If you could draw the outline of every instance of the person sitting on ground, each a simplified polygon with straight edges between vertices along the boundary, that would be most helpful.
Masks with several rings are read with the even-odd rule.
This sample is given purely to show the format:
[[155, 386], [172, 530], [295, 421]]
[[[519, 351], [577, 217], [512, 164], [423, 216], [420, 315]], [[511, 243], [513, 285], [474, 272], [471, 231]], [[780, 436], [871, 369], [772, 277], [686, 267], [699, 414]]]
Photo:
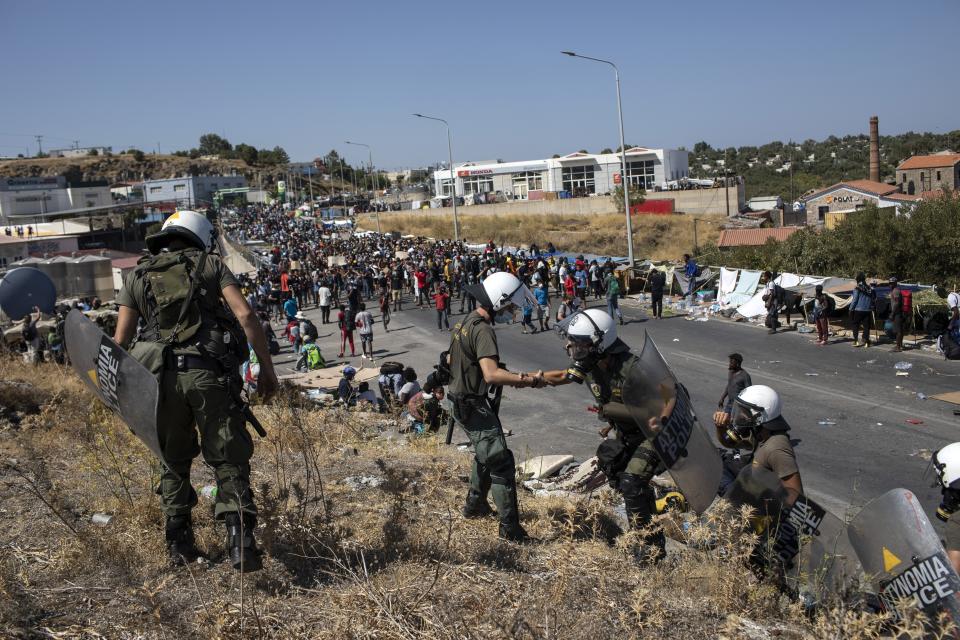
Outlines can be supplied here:
[[356, 389], [353, 387], [352, 382], [356, 374], [356, 369], [348, 365], [342, 369], [342, 377], [339, 382], [337, 394], [338, 400], [346, 406], [354, 406], [357, 400], [356, 393]]
[[441, 405], [445, 392], [443, 387], [437, 383], [431, 375], [422, 390], [417, 392], [407, 403], [407, 409], [408, 417], [413, 424], [413, 430], [418, 433], [426, 431], [435, 432], [439, 430], [442, 412]]
[[369, 410], [378, 410], [380, 401], [369, 387], [369, 383], [365, 381], [358, 385], [356, 400], [357, 401], [357, 405]]
[[398, 395], [399, 402], [402, 404], [407, 404], [412, 397], [421, 390], [421, 386], [418, 381], [416, 371], [411, 367], [407, 367], [404, 371], [403, 375], [405, 383], [401, 389]]

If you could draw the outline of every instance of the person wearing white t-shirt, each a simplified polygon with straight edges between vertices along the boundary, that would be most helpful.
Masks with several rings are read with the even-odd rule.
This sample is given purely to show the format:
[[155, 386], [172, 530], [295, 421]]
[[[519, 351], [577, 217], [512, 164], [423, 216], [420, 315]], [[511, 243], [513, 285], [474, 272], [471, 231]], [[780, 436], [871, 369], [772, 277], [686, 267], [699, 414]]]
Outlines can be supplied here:
[[318, 294], [318, 301], [322, 316], [322, 324], [327, 324], [329, 321], [332, 298], [332, 292], [325, 282], [319, 287]]

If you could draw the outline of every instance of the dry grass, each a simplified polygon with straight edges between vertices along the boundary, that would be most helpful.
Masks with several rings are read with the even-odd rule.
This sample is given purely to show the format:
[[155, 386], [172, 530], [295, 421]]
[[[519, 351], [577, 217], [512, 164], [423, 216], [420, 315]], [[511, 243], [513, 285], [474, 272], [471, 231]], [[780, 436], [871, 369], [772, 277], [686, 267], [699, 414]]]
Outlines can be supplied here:
[[[519, 245], [535, 242], [543, 248], [551, 241], [558, 249], [607, 255], [626, 255], [625, 218], [619, 214], [573, 215], [545, 214], [509, 215], [488, 215], [481, 213], [472, 213], [468, 211], [460, 215], [463, 237], [470, 242], [478, 243], [493, 240], [498, 244]], [[677, 259], [694, 248], [693, 225], [694, 217], [682, 215], [640, 215], [633, 218], [633, 231], [636, 256], [657, 259]], [[452, 213], [380, 213], [382, 231], [442, 238], [452, 237]], [[715, 244], [719, 234], [719, 225], [717, 219], [699, 217], [697, 224], [697, 240], [700, 246]], [[376, 221], [373, 216], [360, 216], [359, 221], [364, 228], [376, 230]]]
[[[772, 585], [755, 578], [746, 561], [755, 539], [743, 526], [747, 514], [721, 508], [687, 534], [692, 542], [717, 541], [714, 545], [695, 544], [656, 567], [638, 567], [631, 555], [639, 537], [632, 533], [615, 537], [614, 496], [607, 492], [577, 501], [521, 495], [524, 524], [541, 542], [521, 547], [495, 539], [495, 521], [466, 521], [457, 513], [465, 493], [468, 458], [433, 438], [381, 437], [391, 417], [312, 409], [290, 395], [272, 406], [255, 408], [270, 435], [258, 443], [252, 471], [261, 513], [257, 534], [266, 553], [264, 570], [241, 577], [221, 561], [223, 534], [203, 501], [194, 512], [199, 545], [217, 561], [178, 569], [167, 567], [162, 541], [162, 519], [153, 490], [159, 469], [148, 453], [115, 417], [102, 409], [71, 372], [52, 365], [30, 368], [18, 361], [1, 360], [0, 379], [20, 381], [50, 390], [33, 409], [23, 403], [24, 386], [17, 387], [17, 399], [25, 408], [18, 423], [0, 422], [0, 635], [6, 637], [89, 638], [549, 638], [830, 638], [875, 637], [881, 630], [879, 619], [840, 608], [807, 617]], [[354, 488], [344, 480], [354, 475], [378, 478], [379, 486]], [[195, 486], [211, 482], [211, 472], [198, 463], [193, 470]], [[107, 527], [90, 523], [95, 511], [115, 515]]]

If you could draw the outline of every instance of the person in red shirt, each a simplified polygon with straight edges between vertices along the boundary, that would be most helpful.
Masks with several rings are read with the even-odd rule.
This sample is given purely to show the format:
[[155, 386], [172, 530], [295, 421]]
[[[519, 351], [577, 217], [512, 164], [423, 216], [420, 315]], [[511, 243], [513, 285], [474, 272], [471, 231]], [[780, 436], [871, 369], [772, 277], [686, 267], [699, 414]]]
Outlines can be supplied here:
[[449, 295], [444, 285], [440, 285], [438, 292], [433, 297], [437, 313], [438, 330], [442, 330], [445, 323], [446, 330], [450, 331], [449, 318]]
[[568, 271], [563, 282], [564, 292], [565, 296], [567, 296], [571, 299], [575, 297], [576, 289], [576, 284], [570, 272]]
[[344, 305], [339, 305], [338, 326], [341, 332], [341, 348], [338, 357], [343, 357], [346, 343], [349, 342], [351, 353], [351, 357], [355, 357], [354, 332], [355, 320], [352, 313], [348, 313]]
[[427, 275], [423, 268], [421, 267], [417, 269], [414, 275], [417, 286], [417, 308], [423, 308], [423, 301], [426, 300], [429, 307], [430, 305], [429, 293], [427, 290]]
[[289, 282], [289, 276], [287, 272], [283, 271], [280, 276], [280, 283], [282, 292], [286, 292], [290, 291]]

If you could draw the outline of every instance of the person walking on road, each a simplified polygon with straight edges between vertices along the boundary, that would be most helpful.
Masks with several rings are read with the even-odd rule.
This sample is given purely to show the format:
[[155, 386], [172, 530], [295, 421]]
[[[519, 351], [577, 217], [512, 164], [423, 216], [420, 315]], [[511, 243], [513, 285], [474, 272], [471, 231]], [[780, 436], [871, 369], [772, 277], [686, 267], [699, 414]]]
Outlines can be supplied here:
[[384, 289], [381, 294], [379, 301], [379, 305], [381, 314], [381, 320], [385, 332], [389, 332], [389, 325], [391, 317], [390, 310], [390, 306], [389, 293], [388, 289]]
[[618, 320], [620, 325], [624, 324], [622, 314], [619, 307], [620, 287], [620, 282], [612, 272], [606, 276], [605, 282], [607, 306], [607, 312], [611, 317], [615, 316]]
[[828, 294], [824, 293], [822, 285], [816, 285], [815, 289], [814, 306], [814, 319], [818, 335], [817, 344], [821, 346], [828, 344], [829, 338], [829, 315], [835, 307], [833, 300]]
[[544, 278], [533, 292], [537, 302], [537, 320], [541, 331], [545, 331], [549, 330], [550, 314], [550, 303], [548, 282]]
[[496, 334], [492, 324], [510, 315], [512, 309], [533, 296], [521, 281], [509, 273], [500, 272], [489, 275], [481, 284], [468, 286], [468, 292], [477, 299], [478, 308], [455, 326], [452, 336], [449, 357], [451, 379], [448, 387], [455, 422], [466, 431], [474, 450], [469, 490], [464, 507], [464, 516], [468, 518], [483, 518], [493, 513], [486, 499], [492, 493], [500, 523], [499, 536], [504, 539], [521, 542], [529, 538], [521, 524], [517, 499], [515, 459], [506, 442], [499, 416], [499, 391], [491, 399], [490, 390], [505, 386], [518, 388], [541, 387], [544, 383], [542, 374], [514, 373], [501, 366]]
[[322, 324], [326, 324], [330, 322], [330, 314], [332, 299], [332, 292], [326, 282], [323, 282], [318, 289], [318, 301], [321, 312], [321, 316]]
[[450, 297], [447, 291], [446, 286], [441, 284], [437, 292], [433, 297], [433, 302], [436, 309], [437, 317], [438, 330], [450, 330], [449, 319], [449, 313]]
[[354, 335], [353, 335], [355, 319], [352, 314], [348, 313], [347, 308], [341, 304], [339, 310], [337, 321], [341, 334], [341, 347], [338, 356], [343, 358], [346, 344], [349, 342], [351, 353], [351, 357], [355, 357]]
[[648, 277], [648, 284], [651, 296], [651, 314], [656, 319], [662, 319], [663, 305], [663, 297], [666, 280], [666, 273], [655, 268], [652, 268]]
[[371, 313], [367, 311], [365, 303], [361, 303], [355, 321], [361, 342], [361, 348], [362, 350], [361, 359], [369, 358], [372, 362], [374, 360], [373, 349], [373, 329], [374, 319]]
[[895, 342], [894, 352], [901, 352], [903, 348], [903, 340], [905, 332], [909, 330], [913, 315], [912, 298], [912, 291], [901, 288], [896, 277], [891, 277], [889, 283], [891, 287], [890, 298], [890, 304], [891, 308], [890, 317], [893, 327]]

